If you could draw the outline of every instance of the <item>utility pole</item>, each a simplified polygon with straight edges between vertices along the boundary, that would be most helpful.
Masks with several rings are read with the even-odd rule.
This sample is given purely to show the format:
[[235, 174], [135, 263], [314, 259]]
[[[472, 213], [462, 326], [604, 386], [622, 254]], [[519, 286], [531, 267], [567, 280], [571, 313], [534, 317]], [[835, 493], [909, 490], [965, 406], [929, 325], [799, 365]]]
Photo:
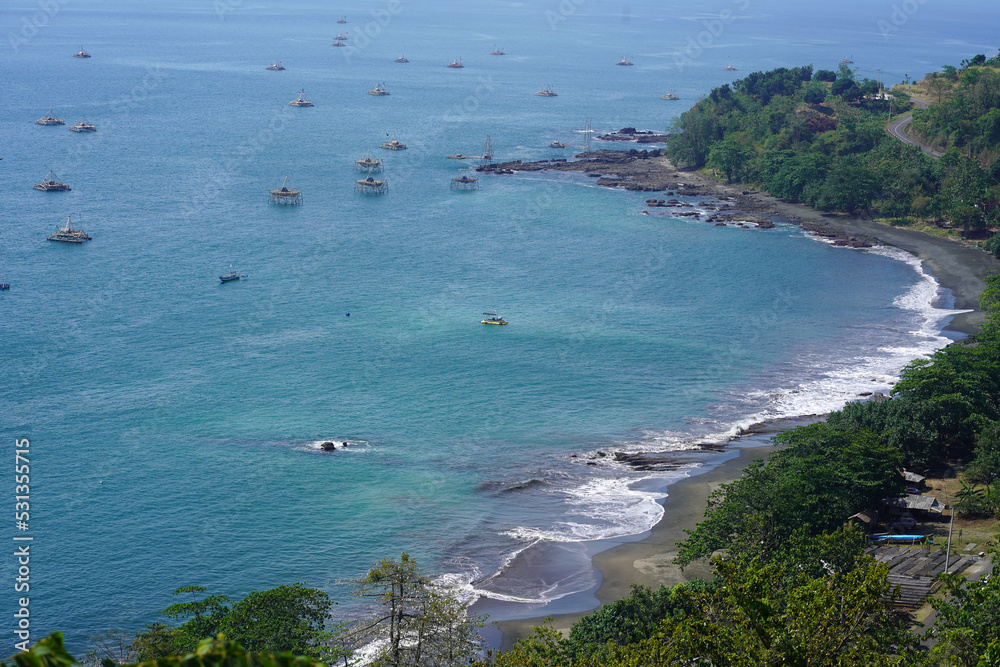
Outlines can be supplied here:
[[948, 538], [946, 556], [946, 560], [944, 572], [947, 574], [949, 572], [950, 558], [951, 544], [952, 540], [953, 526], [955, 514], [955, 508], [951, 507], [952, 513], [949, 528], [949, 534]]

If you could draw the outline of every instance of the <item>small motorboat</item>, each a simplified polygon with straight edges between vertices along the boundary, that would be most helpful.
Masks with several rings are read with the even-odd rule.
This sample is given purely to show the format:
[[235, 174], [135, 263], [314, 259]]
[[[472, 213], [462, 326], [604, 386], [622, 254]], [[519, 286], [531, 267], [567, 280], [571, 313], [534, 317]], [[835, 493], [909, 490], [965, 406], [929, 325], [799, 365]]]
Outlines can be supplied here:
[[223, 283], [234, 281], [246, 276], [242, 275], [235, 271], [231, 267], [230, 271], [226, 273], [219, 276], [220, 282]]
[[481, 322], [481, 324], [488, 325], [506, 325], [509, 323], [503, 319], [494, 312], [483, 312], [484, 318]]

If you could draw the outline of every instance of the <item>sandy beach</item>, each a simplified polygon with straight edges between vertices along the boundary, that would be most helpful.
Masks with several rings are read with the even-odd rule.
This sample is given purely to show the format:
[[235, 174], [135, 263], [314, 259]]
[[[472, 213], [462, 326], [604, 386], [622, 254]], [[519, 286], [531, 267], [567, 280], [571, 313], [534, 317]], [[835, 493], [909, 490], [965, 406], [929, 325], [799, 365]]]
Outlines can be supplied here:
[[[574, 162], [508, 163], [500, 166], [514, 170], [553, 170], [585, 172], [603, 186], [620, 187], [635, 191], [734, 201], [736, 210], [778, 221], [816, 225], [846, 237], [865, 237], [906, 251], [921, 259], [940, 284], [954, 295], [954, 309], [973, 311], [956, 316], [945, 329], [968, 335], [976, 331], [985, 318], [978, 308], [978, 297], [985, 286], [984, 278], [991, 272], [1000, 270], [1000, 261], [982, 250], [920, 232], [886, 225], [871, 220], [840, 214], [823, 213], [807, 206], [784, 201], [747, 186], [717, 182], [695, 171], [679, 170], [657, 151], [637, 151], [639, 155], [603, 150], [582, 154]], [[655, 587], [712, 576], [708, 563], [696, 563], [682, 570], [671, 562], [677, 551], [676, 544], [685, 538], [684, 530], [693, 528], [703, 517], [709, 494], [721, 485], [739, 478], [745, 466], [755, 458], [766, 457], [774, 448], [770, 446], [740, 446], [740, 455], [706, 472], [672, 484], [664, 504], [664, 516], [644, 541], [623, 543], [596, 555], [592, 562], [602, 575], [602, 582], [595, 594], [602, 605], [628, 595], [632, 583]], [[503, 637], [501, 649], [509, 649], [517, 639], [529, 635], [532, 627], [542, 624], [543, 618], [498, 622]], [[591, 611], [553, 616], [553, 627], [563, 631]], [[774, 431], [792, 427], [801, 422], [790, 420]], [[766, 441], [772, 434], [753, 437]]]

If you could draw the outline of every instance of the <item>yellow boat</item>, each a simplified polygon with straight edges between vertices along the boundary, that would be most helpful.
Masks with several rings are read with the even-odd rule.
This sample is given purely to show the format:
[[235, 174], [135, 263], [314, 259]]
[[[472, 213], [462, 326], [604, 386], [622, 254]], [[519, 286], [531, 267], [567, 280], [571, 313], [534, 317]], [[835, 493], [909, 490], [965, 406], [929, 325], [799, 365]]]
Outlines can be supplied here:
[[481, 320], [481, 324], [490, 325], [505, 325], [509, 323], [500, 317], [494, 312], [484, 312], [485, 319]]

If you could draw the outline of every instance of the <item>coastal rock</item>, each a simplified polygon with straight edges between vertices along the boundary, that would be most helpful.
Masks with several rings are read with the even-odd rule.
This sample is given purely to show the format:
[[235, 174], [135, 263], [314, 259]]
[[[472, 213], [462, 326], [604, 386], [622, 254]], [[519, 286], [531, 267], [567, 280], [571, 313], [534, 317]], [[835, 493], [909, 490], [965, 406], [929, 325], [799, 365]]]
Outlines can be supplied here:
[[320, 444], [321, 449], [325, 451], [334, 451], [336, 448], [336, 443], [329, 441], [327, 441]]

